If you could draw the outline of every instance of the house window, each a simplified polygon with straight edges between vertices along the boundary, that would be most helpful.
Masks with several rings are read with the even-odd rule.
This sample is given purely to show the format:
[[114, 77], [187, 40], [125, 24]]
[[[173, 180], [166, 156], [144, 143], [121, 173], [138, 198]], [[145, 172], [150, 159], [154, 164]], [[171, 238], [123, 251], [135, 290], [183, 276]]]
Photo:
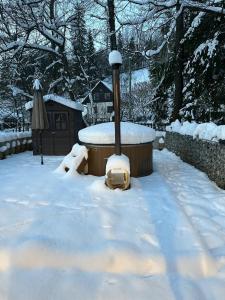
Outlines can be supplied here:
[[110, 93], [105, 93], [105, 100], [110, 100]]
[[113, 111], [113, 106], [107, 106], [107, 113], [112, 113]]
[[99, 100], [99, 93], [98, 92], [94, 94], [93, 97], [94, 100], [97, 101]]
[[65, 113], [60, 112], [58, 113], [54, 113], [54, 126], [56, 130], [66, 130], [68, 126], [68, 114], [64, 112]]

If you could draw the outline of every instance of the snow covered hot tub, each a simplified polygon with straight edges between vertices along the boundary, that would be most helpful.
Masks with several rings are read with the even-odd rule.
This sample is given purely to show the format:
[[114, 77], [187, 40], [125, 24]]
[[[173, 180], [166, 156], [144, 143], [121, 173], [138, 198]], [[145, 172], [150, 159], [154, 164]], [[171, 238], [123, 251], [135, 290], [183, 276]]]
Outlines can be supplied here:
[[[129, 157], [130, 163], [131, 176], [136, 177], [146, 176], [151, 174], [153, 170], [152, 165], [152, 143], [155, 138], [155, 132], [152, 128], [128, 122], [121, 122], [121, 152]], [[96, 176], [104, 176], [107, 158], [114, 154], [115, 144], [115, 135], [114, 122], [109, 122], [91, 126], [79, 131], [79, 139], [81, 144], [85, 145], [88, 149], [88, 174]]]

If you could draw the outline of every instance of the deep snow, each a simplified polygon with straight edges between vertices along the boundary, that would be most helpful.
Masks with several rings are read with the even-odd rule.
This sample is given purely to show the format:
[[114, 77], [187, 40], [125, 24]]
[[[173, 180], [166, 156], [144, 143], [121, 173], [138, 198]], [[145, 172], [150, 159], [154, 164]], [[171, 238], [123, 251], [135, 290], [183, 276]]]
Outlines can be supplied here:
[[225, 192], [216, 187], [203, 173], [184, 163], [174, 155], [165, 150], [154, 152], [154, 173], [149, 176], [131, 180], [132, 188], [126, 191], [110, 190], [105, 187], [103, 177], [79, 176], [67, 178], [53, 172], [63, 159], [59, 157], [45, 157], [45, 165], [41, 167], [39, 157], [33, 157], [30, 152], [14, 155], [0, 162], [0, 300], [7, 300], [72, 300], [132, 300], [182, 300], [223, 299], [225, 294]]

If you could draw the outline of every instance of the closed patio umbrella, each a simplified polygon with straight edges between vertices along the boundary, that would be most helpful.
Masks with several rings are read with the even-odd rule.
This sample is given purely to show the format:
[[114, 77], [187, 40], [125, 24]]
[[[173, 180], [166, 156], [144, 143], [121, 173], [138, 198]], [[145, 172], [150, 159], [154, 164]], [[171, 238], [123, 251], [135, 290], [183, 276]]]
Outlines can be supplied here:
[[33, 87], [34, 91], [34, 96], [32, 114], [32, 125], [31, 123], [32, 130], [39, 130], [39, 134], [40, 140], [39, 147], [41, 158], [41, 164], [43, 164], [43, 159], [42, 140], [42, 136], [43, 130], [48, 128], [49, 127], [47, 115], [45, 105], [42, 94], [42, 88], [39, 79], [35, 79]]

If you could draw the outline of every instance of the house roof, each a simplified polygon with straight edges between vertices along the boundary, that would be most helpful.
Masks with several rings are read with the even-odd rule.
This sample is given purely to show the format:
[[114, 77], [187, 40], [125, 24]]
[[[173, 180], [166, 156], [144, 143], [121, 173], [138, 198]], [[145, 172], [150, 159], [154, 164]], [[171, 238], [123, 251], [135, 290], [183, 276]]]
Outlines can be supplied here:
[[[76, 102], [64, 97], [53, 94], [48, 94], [43, 97], [43, 98], [45, 102], [49, 101], [53, 101], [71, 108], [77, 110], [83, 111], [83, 106], [80, 102]], [[33, 105], [33, 101], [30, 101], [25, 104], [26, 111], [32, 109]]]
[[88, 94], [84, 97], [82, 103], [84, 103], [89, 96], [96, 87], [101, 83], [111, 92], [112, 92], [112, 85], [109, 81], [109, 83], [104, 81], [98, 81]]
[[[149, 72], [148, 68], [144, 68], [140, 69], [132, 71], [131, 76], [131, 84], [132, 88], [137, 84], [139, 84], [144, 83], [149, 81]], [[92, 93], [95, 88], [101, 83], [111, 92], [113, 92], [112, 77], [113, 76], [110, 76], [101, 81], [98, 81], [88, 94], [83, 98], [82, 103], [86, 103], [85, 102], [90, 94], [91, 93]], [[126, 93], [128, 89], [129, 81], [129, 73], [121, 73], [120, 76], [121, 89], [122, 93]]]
[[105, 85], [107, 89], [108, 88], [112, 93], [113, 91], [112, 82], [101, 81], [104, 85], [104, 87]]

